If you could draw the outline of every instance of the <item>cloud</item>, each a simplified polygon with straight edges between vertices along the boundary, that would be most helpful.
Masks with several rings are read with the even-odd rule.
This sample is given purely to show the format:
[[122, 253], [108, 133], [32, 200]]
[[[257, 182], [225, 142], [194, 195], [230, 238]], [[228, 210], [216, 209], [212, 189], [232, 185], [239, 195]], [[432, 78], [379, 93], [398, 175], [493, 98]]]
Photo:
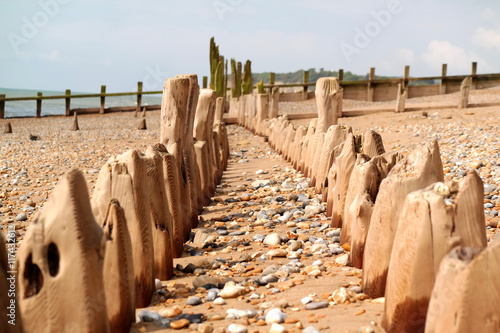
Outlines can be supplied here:
[[494, 48], [500, 51], [500, 28], [494, 29], [487, 29], [483, 27], [477, 27], [474, 35], [472, 38], [472, 42], [477, 45], [486, 49], [490, 50]]
[[488, 68], [486, 61], [480, 59], [474, 52], [468, 51], [447, 41], [439, 40], [432, 40], [428, 45], [426, 50], [420, 54], [421, 60], [425, 63], [430, 66], [436, 67], [444, 63], [448, 64], [448, 69], [454, 72], [467, 73], [470, 71], [471, 66], [471, 62], [475, 61], [480, 62], [483, 69]]
[[37, 57], [43, 60], [52, 61], [56, 61], [60, 60], [59, 54], [58, 50], [53, 50], [49, 53], [39, 53], [38, 52]]
[[496, 21], [498, 17], [498, 13], [494, 10], [490, 8], [486, 8], [481, 12], [480, 17], [482, 20], [491, 21]]

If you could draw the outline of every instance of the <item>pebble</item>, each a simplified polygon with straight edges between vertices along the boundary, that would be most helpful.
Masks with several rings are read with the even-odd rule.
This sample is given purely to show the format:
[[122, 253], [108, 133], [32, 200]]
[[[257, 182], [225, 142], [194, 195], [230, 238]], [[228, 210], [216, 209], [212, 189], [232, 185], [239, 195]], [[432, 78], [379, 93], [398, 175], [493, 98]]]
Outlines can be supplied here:
[[265, 318], [265, 320], [266, 324], [270, 324], [277, 323], [279, 324], [284, 322], [287, 317], [287, 315], [286, 314], [282, 312], [280, 308], [271, 308], [273, 309], [269, 310]]
[[346, 302], [349, 298], [346, 288], [343, 287], [339, 289], [334, 291], [332, 295], [333, 300], [338, 304], [342, 304]]
[[268, 235], [267, 235], [264, 240], [263, 243], [264, 244], [272, 246], [275, 245], [280, 245], [281, 243], [281, 236], [277, 233], [273, 233]]
[[162, 289], [162, 284], [161, 280], [157, 279], [155, 279], [155, 289], [157, 290]]
[[220, 290], [216, 288], [212, 288], [207, 291], [206, 301], [209, 302], [214, 301], [217, 297], [220, 291]]
[[144, 309], [140, 311], [139, 312], [137, 315], [140, 321], [145, 322], [152, 322], [161, 320], [163, 318], [159, 313]]
[[159, 313], [162, 317], [166, 318], [170, 318], [175, 317], [183, 313], [180, 307], [176, 305], [175, 306], [164, 308], [160, 310], [159, 309]]
[[188, 298], [186, 302], [187, 305], [194, 306], [198, 305], [203, 303], [203, 301], [200, 297], [196, 296], [191, 296], [193, 297]]
[[304, 333], [321, 333], [321, 331], [312, 326], [308, 326], [301, 332]]
[[231, 281], [227, 283], [226, 284], [223, 289], [219, 292], [219, 297], [226, 298], [235, 298], [242, 295], [246, 293], [246, 288], [242, 286], [237, 285], [233, 282]]
[[203, 323], [198, 326], [198, 332], [201, 333], [212, 333], [214, 329], [213, 326], [213, 325], [207, 323]]
[[17, 221], [26, 221], [28, 218], [26, 214], [24, 213], [20, 213], [22, 214], [18, 214], [15, 219]]
[[188, 327], [190, 325], [190, 321], [187, 319], [179, 319], [181, 320], [172, 321], [170, 324], [170, 328], [178, 330], [181, 329]]
[[221, 297], [218, 297], [212, 302], [216, 305], [224, 305], [226, 304], [225, 300]]
[[287, 255], [287, 251], [283, 249], [274, 249], [267, 252], [267, 256], [272, 257], [286, 257]]
[[258, 316], [258, 312], [256, 310], [252, 309], [247, 309], [243, 310], [237, 309], [230, 309], [226, 310], [226, 319], [238, 319], [247, 317], [248, 318], [253, 318]]
[[234, 324], [229, 325], [228, 330], [229, 333], [247, 333], [248, 331], [247, 327], [243, 325], [239, 324], [238, 324], [232, 323]]
[[287, 331], [287, 329], [283, 326], [276, 323], [273, 323], [271, 327], [269, 332], [272, 333], [286, 333]]
[[324, 301], [320, 302], [312, 302], [305, 305], [305, 309], [308, 310], [313, 310], [325, 308], [329, 306], [329, 304], [327, 301]]

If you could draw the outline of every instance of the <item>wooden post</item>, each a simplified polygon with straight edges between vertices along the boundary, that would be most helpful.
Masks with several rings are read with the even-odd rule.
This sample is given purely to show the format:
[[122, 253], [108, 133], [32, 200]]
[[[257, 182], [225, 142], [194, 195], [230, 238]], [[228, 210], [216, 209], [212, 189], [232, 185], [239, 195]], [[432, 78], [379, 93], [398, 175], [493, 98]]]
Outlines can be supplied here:
[[99, 112], [100, 114], [104, 114], [105, 96], [104, 95], [106, 92], [106, 87], [105, 85], [101, 85], [101, 89], [100, 106], [100, 110]]
[[0, 119], [4, 119], [5, 107], [5, 94], [1, 94], [0, 97]]
[[137, 93], [138, 91], [137, 98], [136, 111], [137, 113], [140, 112], [141, 108], [142, 100], [142, 96], [143, 82], [139, 81], [138, 80], [137, 87]]
[[338, 79], [341, 84], [343, 80], [343, 73], [344, 75], [343, 69], [339, 69], [338, 72]]
[[41, 115], [42, 99], [39, 97], [42, 97], [42, 92], [37, 92], [36, 109], [36, 117], [39, 118], [41, 117]]
[[473, 90], [477, 89], [476, 88], [476, 84], [477, 80], [476, 81], [477, 69], [477, 62], [472, 62], [471, 77], [470, 89]]
[[65, 99], [65, 114], [66, 116], [70, 116], [70, 99], [71, 91], [70, 89], [66, 89], [65, 94], [66, 98]]
[[375, 77], [375, 67], [371, 67], [370, 69], [369, 78], [369, 82], [367, 86], [367, 101], [372, 102], [373, 102], [374, 88], [373, 83], [372, 83]]
[[[307, 100], [308, 94], [308, 86], [306, 85], [304, 85], [303, 90], [303, 100]], [[308, 83], [309, 79], [309, 72], [304, 70], [303, 77], [303, 83]]]
[[472, 78], [470, 77], [466, 77], [462, 82], [460, 88], [460, 99], [458, 105], [459, 110], [460, 109], [469, 107], [468, 106], [468, 102], [469, 92], [471, 84]]
[[447, 68], [447, 64], [442, 64], [442, 72], [441, 79], [440, 90], [440, 94], [446, 94], [446, 82]]
[[409, 65], [406, 65], [404, 71], [404, 88], [407, 89], [409, 83], [409, 79], [410, 67]]
[[275, 83], [275, 74], [276, 73], [272, 72], [270, 74], [270, 85], [274, 85]]
[[202, 85], [203, 89], [206, 89], [208, 85], [208, 78], [207, 76], [203, 76], [203, 81]]

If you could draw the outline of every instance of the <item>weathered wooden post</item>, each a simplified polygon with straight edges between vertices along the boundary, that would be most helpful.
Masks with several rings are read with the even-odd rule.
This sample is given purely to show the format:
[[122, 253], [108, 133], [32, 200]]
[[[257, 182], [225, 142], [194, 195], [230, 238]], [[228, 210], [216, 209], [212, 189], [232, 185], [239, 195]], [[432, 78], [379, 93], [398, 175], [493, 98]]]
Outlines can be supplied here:
[[4, 124], [4, 128], [3, 133], [6, 134], [11, 134], [12, 132], [12, 126], [10, 122], [8, 122]]
[[416, 149], [396, 164], [385, 179], [381, 182], [375, 203], [366, 240], [363, 261], [363, 289], [366, 294], [373, 298], [385, 296], [386, 281], [394, 239], [398, 226], [404, 200], [409, 193], [423, 188], [436, 182], [442, 182], [444, 178], [443, 168], [440, 156], [438, 143], [435, 139]]
[[106, 87], [105, 85], [101, 85], [101, 89], [100, 104], [100, 109], [99, 113], [102, 114], [104, 114], [105, 96], [104, 94], [106, 93]]
[[375, 67], [371, 67], [370, 70], [369, 77], [369, 81], [367, 85], [367, 101], [372, 102], [373, 102], [374, 92], [374, 86], [373, 81], [375, 78]]
[[108, 206], [104, 220], [97, 223], [101, 225], [104, 233], [106, 244], [106, 248], [103, 267], [103, 278], [106, 297], [107, 309], [110, 327], [110, 332], [129, 332], [132, 324], [135, 320], [135, 307], [136, 301], [133, 258], [132, 251], [132, 244], [124, 210], [116, 199], [111, 199]]
[[0, 94], [0, 119], [4, 119], [5, 113], [5, 94]]
[[203, 76], [202, 88], [205, 89], [208, 87], [208, 78], [207, 76]]
[[458, 245], [484, 249], [487, 245], [485, 227], [485, 219], [483, 203], [483, 183], [477, 172], [473, 171], [458, 183], [454, 182], [446, 183], [435, 183], [425, 189], [409, 193], [405, 200], [396, 233], [389, 267], [385, 297], [385, 306], [381, 326], [388, 332], [424, 332], [428, 304], [441, 260], [448, 252]]
[[45, 209], [34, 218], [16, 255], [16, 266], [18, 273], [18, 288], [20, 316], [23, 320], [23, 324], [25, 332], [109, 332], [109, 326], [103, 276], [103, 265], [105, 253], [105, 244], [104, 233], [94, 218], [90, 205], [86, 181], [82, 173], [75, 168], [65, 174], [55, 187], [45, 205]]
[[343, 79], [344, 71], [343, 69], [339, 69], [338, 71], [338, 75], [337, 77], [340, 83], [342, 83]]
[[42, 94], [42, 92], [37, 92], [36, 109], [36, 117], [39, 118], [41, 117], [42, 99], [41, 100]]
[[480, 332], [500, 332], [500, 324], [497, 310], [500, 306], [500, 289], [496, 279], [500, 273], [498, 262], [500, 254], [500, 242], [494, 240], [491, 245], [482, 250], [474, 247], [459, 246], [455, 248], [443, 258], [436, 278], [426, 317], [425, 332], [430, 333], [446, 332], [455, 333]]
[[397, 94], [395, 112], [404, 112], [405, 110], [405, 102], [407, 95], [408, 90], [406, 87], [405, 89], [406, 85], [404, 82], [398, 84], [398, 90]]
[[74, 113], [74, 114], [72, 126], [71, 130], [74, 131], [78, 131], [79, 129], [77, 114], [76, 110]]
[[274, 85], [275, 83], [275, 74], [276, 73], [272, 72], [270, 74], [270, 85]]
[[471, 84], [471, 79], [470, 77], [466, 77], [462, 82], [460, 88], [460, 99], [458, 105], [459, 110], [460, 109], [469, 107], [468, 106], [468, 102], [469, 92]]
[[70, 104], [71, 96], [70, 98], [71, 92], [71, 90], [70, 89], [66, 89], [65, 94], [66, 98], [65, 99], [65, 114], [66, 116], [70, 116]]
[[441, 77], [440, 90], [440, 94], [446, 94], [446, 83], [447, 68], [447, 64], [442, 64], [442, 72]]
[[303, 75], [303, 81], [304, 85], [303, 88], [303, 100], [307, 100], [308, 96], [308, 85], [306, 85], [309, 81], [309, 71], [304, 70]]
[[273, 86], [270, 90], [270, 98], [269, 117], [271, 119], [276, 118], [278, 117], [279, 103], [279, 87], [275, 86]]
[[477, 62], [472, 62], [471, 77], [470, 89], [473, 90], [475, 90], [476, 89], [477, 79], [476, 80], [477, 72]]
[[326, 132], [331, 125], [336, 125], [338, 122], [338, 104], [340, 97], [339, 92], [340, 88], [338, 78], [319, 78], [316, 84], [316, 90], [315, 92], [318, 111], [318, 119], [317, 128], [322, 132]]
[[140, 112], [141, 109], [142, 97], [143, 82], [139, 81], [137, 84], [137, 93], [138, 91], [137, 97], [136, 112]]

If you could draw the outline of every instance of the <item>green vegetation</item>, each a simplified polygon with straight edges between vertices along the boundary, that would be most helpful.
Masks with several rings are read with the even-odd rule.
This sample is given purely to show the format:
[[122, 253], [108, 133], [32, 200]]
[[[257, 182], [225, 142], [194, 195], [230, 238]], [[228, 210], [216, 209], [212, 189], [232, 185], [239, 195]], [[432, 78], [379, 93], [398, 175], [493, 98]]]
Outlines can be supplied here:
[[[275, 82], [292, 83], [299, 83], [303, 82], [304, 72], [303, 70], [298, 70], [298, 71], [286, 73], [275, 73]], [[311, 68], [308, 70], [309, 74], [309, 82], [316, 82], [319, 78], [324, 77], [338, 77], [338, 71], [329, 71], [322, 68], [318, 70], [314, 68]], [[354, 74], [349, 71], [343, 73], [343, 81], [351, 81], [368, 80], [369, 74], [362, 75]], [[270, 72], [266, 72], [262, 73], [252, 73], [253, 78], [255, 82], [263, 80], [264, 84], [269, 84]], [[424, 81], [411, 82], [410, 85], [414, 85], [435, 84], [434, 80]], [[375, 75], [375, 79], [387, 79], [393, 77]]]

